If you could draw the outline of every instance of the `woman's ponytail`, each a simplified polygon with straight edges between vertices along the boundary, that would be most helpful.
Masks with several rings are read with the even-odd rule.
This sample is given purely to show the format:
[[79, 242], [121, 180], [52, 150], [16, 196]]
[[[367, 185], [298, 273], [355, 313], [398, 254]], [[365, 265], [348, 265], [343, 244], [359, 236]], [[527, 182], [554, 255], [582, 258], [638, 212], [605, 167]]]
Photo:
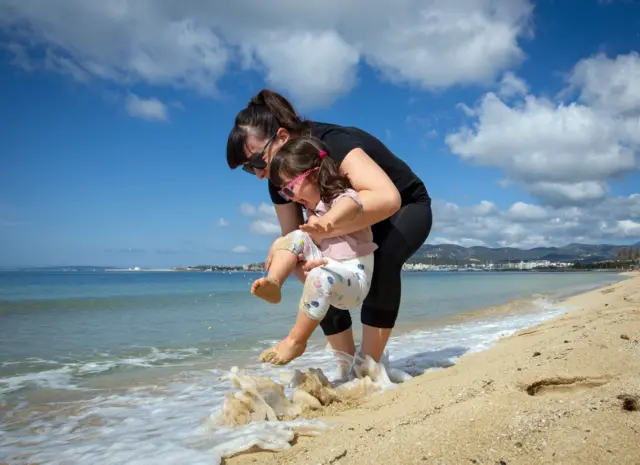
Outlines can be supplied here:
[[250, 100], [249, 106], [265, 106], [278, 123], [278, 126], [285, 129], [296, 136], [308, 135], [311, 127], [309, 121], [303, 119], [299, 116], [290, 102], [285, 97], [278, 93], [267, 89], [263, 89]]
[[227, 145], [227, 162], [232, 170], [246, 162], [244, 148], [246, 136], [250, 133], [260, 139], [266, 140], [271, 137], [281, 128], [286, 129], [292, 137], [310, 135], [311, 127], [311, 122], [303, 119], [299, 116], [292, 105], [285, 97], [278, 93], [267, 89], [264, 89], [250, 99], [246, 108], [240, 111], [236, 116], [234, 125], [229, 134]]

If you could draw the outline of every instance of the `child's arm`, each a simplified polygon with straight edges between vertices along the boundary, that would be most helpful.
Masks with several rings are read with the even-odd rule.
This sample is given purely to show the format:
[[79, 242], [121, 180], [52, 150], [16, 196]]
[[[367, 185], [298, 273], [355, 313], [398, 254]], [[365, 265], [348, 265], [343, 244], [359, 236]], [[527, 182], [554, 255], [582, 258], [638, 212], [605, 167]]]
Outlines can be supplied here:
[[300, 229], [308, 233], [319, 232], [325, 233], [337, 228], [339, 228], [357, 219], [362, 211], [362, 206], [355, 192], [348, 192], [341, 195], [333, 204], [329, 211], [321, 217], [315, 222], [308, 223], [300, 226]]

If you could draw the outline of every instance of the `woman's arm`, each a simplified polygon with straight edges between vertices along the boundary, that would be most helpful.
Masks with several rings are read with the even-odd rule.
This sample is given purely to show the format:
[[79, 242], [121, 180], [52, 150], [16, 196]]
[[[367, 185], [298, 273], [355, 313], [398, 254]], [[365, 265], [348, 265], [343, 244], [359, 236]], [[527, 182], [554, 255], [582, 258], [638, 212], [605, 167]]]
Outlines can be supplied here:
[[355, 148], [348, 153], [340, 165], [340, 169], [349, 179], [354, 189], [357, 193], [362, 203], [362, 212], [353, 222], [337, 227], [331, 232], [323, 235], [323, 237], [334, 237], [351, 233], [363, 229], [386, 219], [398, 211], [401, 206], [401, 200], [399, 192], [387, 174], [360, 148]]
[[275, 204], [276, 215], [280, 224], [283, 236], [299, 228], [300, 225], [304, 222], [301, 205], [294, 202], [290, 202], [285, 204]]
[[310, 234], [330, 232], [334, 229], [343, 227], [354, 221], [361, 214], [362, 210], [360, 202], [352, 197], [343, 197], [333, 204], [328, 212], [319, 218], [313, 217], [315, 221], [308, 221], [307, 224], [302, 224], [299, 229]]

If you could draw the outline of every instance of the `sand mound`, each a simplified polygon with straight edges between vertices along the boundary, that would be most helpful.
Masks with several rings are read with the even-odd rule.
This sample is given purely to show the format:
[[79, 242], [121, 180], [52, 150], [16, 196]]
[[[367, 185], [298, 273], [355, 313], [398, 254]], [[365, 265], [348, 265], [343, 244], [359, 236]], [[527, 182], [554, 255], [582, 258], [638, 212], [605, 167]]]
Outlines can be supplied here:
[[[227, 429], [234, 437], [214, 448], [223, 458], [254, 448], [276, 451], [287, 450], [296, 435], [318, 435], [329, 429], [333, 426], [321, 421], [298, 418], [306, 410], [316, 410], [336, 402], [362, 400], [372, 395], [392, 388], [411, 376], [398, 370], [387, 370], [387, 357], [379, 364], [369, 357], [363, 359], [359, 357], [353, 358], [346, 354], [336, 354], [350, 363], [349, 375], [331, 383], [321, 369], [311, 368], [304, 373], [298, 370], [280, 377], [283, 385], [267, 377], [249, 374], [234, 366], [226, 377], [238, 391], [225, 394], [225, 401], [220, 414], [209, 419], [212, 427]], [[291, 387], [291, 397], [287, 398], [285, 387]], [[393, 372], [391, 377], [387, 371]]]

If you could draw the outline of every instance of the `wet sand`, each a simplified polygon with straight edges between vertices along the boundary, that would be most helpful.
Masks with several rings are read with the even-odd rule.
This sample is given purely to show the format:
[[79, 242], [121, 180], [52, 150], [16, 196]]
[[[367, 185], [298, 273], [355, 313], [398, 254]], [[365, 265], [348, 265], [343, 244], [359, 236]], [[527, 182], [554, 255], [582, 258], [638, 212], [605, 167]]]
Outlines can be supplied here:
[[499, 341], [488, 350], [463, 356], [455, 366], [424, 374], [358, 405], [333, 404], [313, 415], [338, 423], [334, 429], [318, 437], [300, 437], [289, 451], [245, 453], [225, 460], [225, 464], [411, 464], [415, 463], [458, 464], [472, 463], [481, 464], [640, 464], [640, 306], [640, 273], [633, 273], [633, 278], [567, 299], [563, 304], [573, 309], [568, 313]]

